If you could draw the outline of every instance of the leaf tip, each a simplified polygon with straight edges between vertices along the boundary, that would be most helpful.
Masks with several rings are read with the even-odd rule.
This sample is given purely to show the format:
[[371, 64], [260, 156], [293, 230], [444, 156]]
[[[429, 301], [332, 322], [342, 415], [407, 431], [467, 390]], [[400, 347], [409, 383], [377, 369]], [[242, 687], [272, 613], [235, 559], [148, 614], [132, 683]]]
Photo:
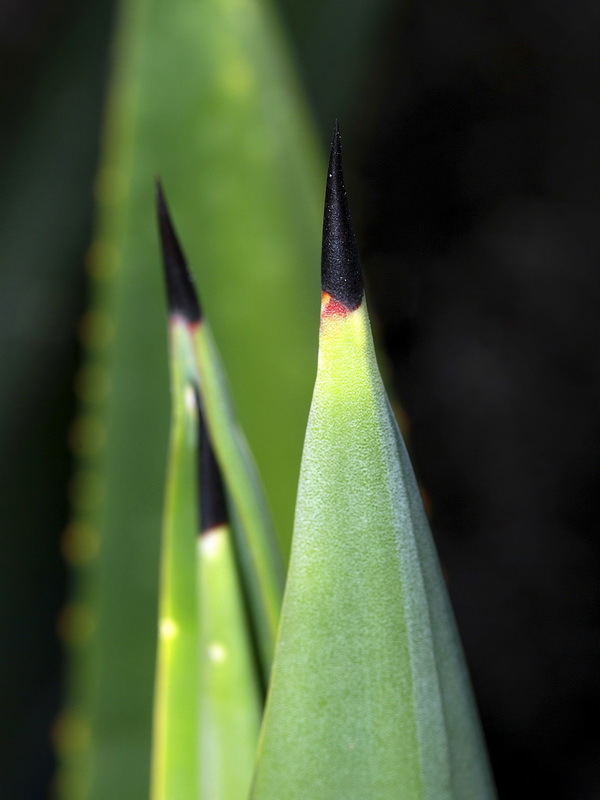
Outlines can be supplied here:
[[321, 275], [322, 290], [348, 310], [354, 310], [361, 304], [364, 290], [359, 257], [348, 204], [343, 174], [339, 125], [336, 118], [334, 129], [329, 162], [324, 211]]
[[160, 179], [156, 177], [156, 197], [159, 228], [167, 293], [169, 315], [182, 317], [188, 324], [198, 324], [201, 319], [201, 310], [190, 272], [171, 219]]

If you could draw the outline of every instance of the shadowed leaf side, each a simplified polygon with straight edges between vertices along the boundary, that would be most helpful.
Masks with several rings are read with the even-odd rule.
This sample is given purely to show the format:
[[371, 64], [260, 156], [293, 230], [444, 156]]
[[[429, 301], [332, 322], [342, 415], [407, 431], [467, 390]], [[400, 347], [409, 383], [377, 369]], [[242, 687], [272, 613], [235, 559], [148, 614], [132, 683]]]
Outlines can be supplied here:
[[199, 423], [199, 445], [198, 460], [200, 523], [200, 534], [204, 535], [214, 528], [228, 524], [229, 519], [222, 476], [213, 448], [208, 428], [205, 421], [198, 392], [195, 392]]

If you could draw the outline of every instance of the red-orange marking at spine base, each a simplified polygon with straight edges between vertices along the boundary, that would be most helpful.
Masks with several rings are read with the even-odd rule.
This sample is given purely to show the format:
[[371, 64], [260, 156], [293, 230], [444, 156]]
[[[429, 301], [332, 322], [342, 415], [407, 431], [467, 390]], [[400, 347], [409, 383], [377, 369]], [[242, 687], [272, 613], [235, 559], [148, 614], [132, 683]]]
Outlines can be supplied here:
[[347, 316], [351, 311], [341, 302], [332, 298], [330, 294], [326, 292], [322, 292], [322, 298], [321, 315], [322, 317], [333, 316]]
[[194, 334], [199, 328], [201, 324], [202, 320], [195, 322], [189, 322], [185, 316], [177, 312], [169, 316], [169, 325], [180, 324], [187, 328], [190, 334]]

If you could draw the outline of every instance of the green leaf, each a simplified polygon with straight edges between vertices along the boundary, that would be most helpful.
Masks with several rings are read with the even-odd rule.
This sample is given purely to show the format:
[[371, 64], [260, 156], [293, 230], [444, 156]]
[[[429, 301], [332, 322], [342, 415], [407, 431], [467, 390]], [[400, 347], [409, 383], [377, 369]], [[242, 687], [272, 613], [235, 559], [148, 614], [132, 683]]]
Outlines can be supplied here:
[[195, 330], [196, 355], [206, 415], [217, 455], [237, 514], [236, 537], [242, 568], [245, 574], [254, 623], [256, 628], [265, 684], [272, 664], [284, 582], [284, 571], [262, 486], [253, 460], [236, 418], [216, 348], [206, 320], [202, 320]]
[[243, 800], [249, 789], [257, 744], [262, 710], [262, 700], [234, 556], [229, 525], [222, 524], [205, 531], [199, 541], [199, 568], [202, 664], [200, 718], [201, 790], [199, 796], [202, 800]]
[[159, 612], [159, 638], [155, 690], [151, 800], [235, 800], [246, 795], [250, 781], [259, 728], [262, 701], [249, 629], [233, 550], [224, 489], [200, 405], [192, 328], [177, 305], [197, 310], [196, 298], [180, 294], [183, 285], [193, 292], [187, 273], [168, 272], [170, 258], [166, 258], [169, 293], [171, 356], [172, 428], [161, 564]]
[[[164, 691], [156, 694], [155, 722], [168, 714], [174, 725], [168, 732], [163, 724], [155, 725], [155, 774], [165, 774], [163, 752], [177, 752], [181, 746], [199, 756], [199, 774], [197, 764], [188, 762], [188, 786], [163, 781], [168, 790], [152, 799], [177, 797], [181, 800], [234, 800], [245, 797], [251, 778], [263, 700], [238, 566], [232, 539], [225, 482], [231, 475], [235, 500], [241, 492], [242, 505], [239, 517], [244, 518], [244, 503], [255, 506], [255, 493], [265, 506], [251, 531], [257, 540], [247, 540], [245, 527], [240, 538], [245, 547], [244, 553], [252, 561], [253, 545], [269, 545], [274, 556], [278, 555], [275, 539], [265, 540], [271, 529], [262, 490], [253, 464], [236, 460], [241, 437], [222, 378], [215, 397], [212, 391], [207, 399], [204, 375], [208, 371], [208, 389], [212, 388], [211, 377], [219, 366], [216, 350], [207, 358], [197, 358], [196, 337], [200, 328], [206, 337], [206, 327], [192, 278], [168, 211], [163, 191], [159, 184], [157, 195], [159, 225], [170, 319], [174, 331], [181, 331], [182, 346], [175, 354], [174, 378], [181, 393], [175, 399], [175, 423], [181, 413], [196, 414], [199, 427], [197, 493], [186, 496], [189, 508], [198, 507], [198, 586], [185, 579], [179, 585], [177, 571], [170, 572], [169, 537], [164, 540], [163, 567], [173, 582], [163, 580], [161, 588], [170, 600], [175, 585], [188, 606], [198, 603], [199, 641], [192, 642], [199, 659], [187, 659], [192, 671], [192, 688], [200, 692], [188, 691], [183, 727], [177, 727], [178, 709], [169, 695], [161, 707]], [[215, 403], [230, 410], [224, 418], [216, 417], [222, 429], [226, 452], [233, 447], [233, 472], [227, 457], [223, 475], [212, 445], [214, 436], [207, 421]], [[171, 641], [161, 642], [157, 688], [161, 689], [165, 682], [161, 669], [163, 648], [169, 658]], [[166, 676], [181, 679], [189, 691], [189, 674], [182, 662], [179, 675], [169, 671]], [[178, 565], [184, 578], [194, 571], [192, 558]], [[246, 576], [249, 585], [265, 576], [252, 573]], [[193, 538], [186, 529], [186, 553]], [[273, 651], [274, 630], [268, 642]], [[254, 627], [261, 631], [260, 615]], [[200, 774], [199, 794], [195, 782]], [[185, 703], [183, 687], [178, 688]], [[279, 611], [280, 592], [276, 598]]]
[[317, 798], [321, 800], [490, 800], [494, 793], [468, 679], [449, 604], [414, 476], [378, 372], [343, 182], [339, 136], [336, 129], [330, 163], [325, 212], [322, 276], [323, 293], [318, 370], [303, 454], [292, 551], [281, 624], [251, 800]]
[[152, 779], [151, 800], [194, 800], [198, 797], [199, 753], [198, 719], [200, 659], [195, 556], [198, 527], [197, 451], [198, 445], [198, 421], [194, 385], [196, 381], [193, 347], [187, 324], [176, 316], [170, 322], [172, 425], [162, 548], [158, 635], [154, 712]]
[[[159, 187], [158, 201], [161, 241], [171, 316], [184, 318], [193, 339], [195, 375], [202, 401], [202, 418], [206, 420], [211, 442], [207, 464], [212, 465], [213, 445], [221, 468], [214, 463], [215, 485], [220, 485], [222, 471], [236, 514], [236, 543], [246, 587], [249, 594], [254, 626], [262, 658], [264, 681], [266, 685], [272, 661], [283, 590], [284, 571], [264, 491], [255, 465], [237, 419], [218, 353], [207, 322], [203, 316], [188, 266], [169, 214], [163, 193]], [[208, 503], [212, 508], [212, 500], [209, 494]]]

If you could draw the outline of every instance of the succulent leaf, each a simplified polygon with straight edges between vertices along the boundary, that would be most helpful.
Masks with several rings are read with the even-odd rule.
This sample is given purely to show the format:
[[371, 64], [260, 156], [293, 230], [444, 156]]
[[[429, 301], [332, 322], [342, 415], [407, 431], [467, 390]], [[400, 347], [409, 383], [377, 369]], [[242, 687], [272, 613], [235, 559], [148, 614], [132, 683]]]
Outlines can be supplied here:
[[251, 796], [252, 800], [295, 799], [332, 800], [492, 800], [494, 793], [466, 670], [418, 488], [378, 370], [362, 286], [356, 277], [358, 262], [342, 178], [339, 132], [335, 129], [325, 205], [322, 304], [318, 369], [303, 454], [292, 550], [279, 635]]
[[192, 800], [198, 796], [198, 753], [197, 711], [199, 700], [198, 614], [196, 600], [195, 544], [198, 527], [197, 498], [197, 454], [198, 422], [193, 383], [194, 375], [193, 346], [187, 325], [180, 317], [174, 316], [170, 323], [172, 422], [163, 531], [159, 601], [158, 644], [155, 685], [151, 790], [151, 800], [170, 800], [175, 797]]
[[255, 629], [263, 666], [263, 678], [266, 683], [272, 660], [284, 581], [281, 557], [266, 499], [257, 469], [237, 419], [219, 356], [207, 320], [200, 314], [200, 305], [183, 252], [169, 214], [163, 192], [159, 188], [158, 199], [160, 232], [170, 311], [175, 316], [183, 315], [194, 343], [195, 374], [202, 406], [202, 415], [205, 421], [239, 524], [235, 526], [237, 552], [251, 606], [253, 624]]

